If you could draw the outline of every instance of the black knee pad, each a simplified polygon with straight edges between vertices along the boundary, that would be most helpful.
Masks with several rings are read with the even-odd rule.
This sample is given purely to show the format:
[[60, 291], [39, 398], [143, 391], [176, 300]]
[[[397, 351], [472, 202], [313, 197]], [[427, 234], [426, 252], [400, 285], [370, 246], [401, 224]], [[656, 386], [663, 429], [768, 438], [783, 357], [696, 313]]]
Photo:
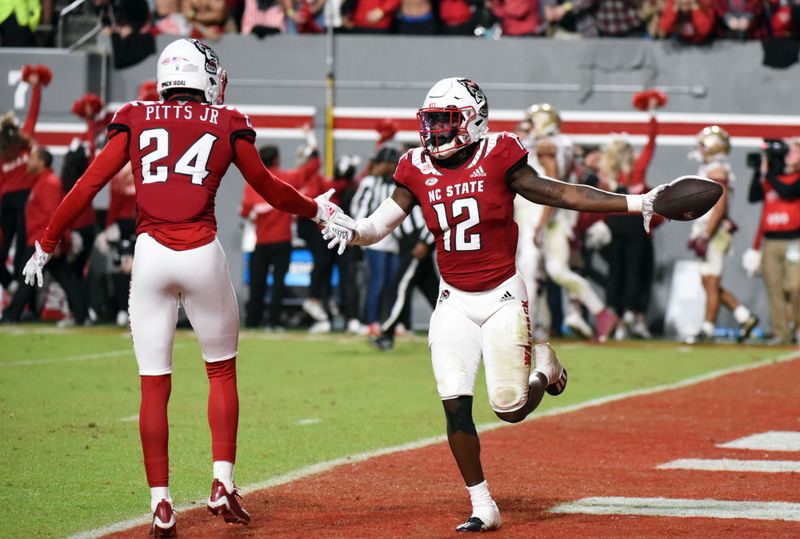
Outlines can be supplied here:
[[477, 433], [472, 416], [472, 407], [473, 397], [469, 396], [463, 396], [442, 401], [444, 407], [447, 423], [447, 430], [448, 434], [453, 434], [457, 432], [462, 432], [469, 435], [477, 435]]

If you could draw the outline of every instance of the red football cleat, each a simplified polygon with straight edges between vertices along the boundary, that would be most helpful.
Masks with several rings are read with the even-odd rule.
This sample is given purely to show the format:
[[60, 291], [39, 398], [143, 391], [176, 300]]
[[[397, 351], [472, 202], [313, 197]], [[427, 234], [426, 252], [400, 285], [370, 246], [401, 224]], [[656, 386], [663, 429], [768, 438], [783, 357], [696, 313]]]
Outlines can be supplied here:
[[212, 491], [207, 503], [209, 512], [215, 515], [222, 515], [226, 523], [237, 524], [249, 524], [251, 518], [249, 514], [240, 504], [237, 498], [242, 499], [235, 488], [232, 493], [229, 493], [222, 482], [218, 479], [214, 479], [212, 486]]
[[153, 514], [153, 520], [149, 535], [156, 538], [168, 538], [177, 537], [177, 530], [174, 510], [170, 502], [164, 499], [157, 506]]
[[596, 315], [596, 338], [598, 343], [605, 343], [618, 324], [619, 320], [618, 316], [610, 309], [607, 306]]

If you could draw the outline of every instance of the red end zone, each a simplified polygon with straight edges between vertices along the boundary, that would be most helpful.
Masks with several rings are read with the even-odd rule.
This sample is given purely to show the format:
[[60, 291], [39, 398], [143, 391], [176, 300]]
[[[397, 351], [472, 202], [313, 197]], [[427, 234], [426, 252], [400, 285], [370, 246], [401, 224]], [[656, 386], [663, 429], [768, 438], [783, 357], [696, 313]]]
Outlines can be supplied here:
[[[681, 459], [793, 462], [800, 466], [800, 450], [733, 449], [718, 446], [768, 430], [800, 434], [800, 361], [796, 360], [733, 374], [687, 387], [624, 400], [485, 433], [481, 438], [486, 475], [505, 522], [493, 537], [778, 537], [800, 537], [800, 521], [781, 520], [787, 512], [768, 513], [763, 519], [721, 518], [715, 514], [718, 502], [764, 507], [763, 502], [784, 502], [775, 507], [793, 510], [800, 502], [800, 473], [658, 469], [662, 465]], [[430, 447], [384, 456], [247, 496], [244, 503], [253, 516], [253, 524], [246, 528], [225, 525], [201, 510], [180, 513], [177, 530], [182, 537], [382, 537], [452, 537], [455, 526], [469, 516], [469, 499], [445, 443]], [[555, 506], [592, 497], [708, 500], [701, 505], [712, 515], [692, 518], [550, 512]], [[117, 536], [143, 537], [148, 532], [143, 526]]]

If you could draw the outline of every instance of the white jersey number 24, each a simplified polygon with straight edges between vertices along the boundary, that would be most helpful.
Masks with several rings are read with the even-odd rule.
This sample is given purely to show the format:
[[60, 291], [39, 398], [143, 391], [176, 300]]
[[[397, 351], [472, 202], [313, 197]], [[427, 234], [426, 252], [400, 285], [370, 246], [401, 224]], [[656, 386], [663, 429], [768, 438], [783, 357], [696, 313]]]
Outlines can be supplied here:
[[[169, 132], [163, 128], [144, 130], [139, 137], [139, 149], [143, 150], [149, 147], [155, 141], [155, 148], [148, 153], [143, 155], [141, 164], [143, 184], [162, 182], [167, 182], [169, 171], [166, 165], [157, 166], [153, 169], [153, 163], [168, 156], [170, 152], [169, 143]], [[191, 184], [202, 185], [203, 181], [209, 172], [206, 168], [210, 154], [217, 137], [209, 133], [205, 133], [187, 149], [175, 164], [173, 173], [191, 176]]]

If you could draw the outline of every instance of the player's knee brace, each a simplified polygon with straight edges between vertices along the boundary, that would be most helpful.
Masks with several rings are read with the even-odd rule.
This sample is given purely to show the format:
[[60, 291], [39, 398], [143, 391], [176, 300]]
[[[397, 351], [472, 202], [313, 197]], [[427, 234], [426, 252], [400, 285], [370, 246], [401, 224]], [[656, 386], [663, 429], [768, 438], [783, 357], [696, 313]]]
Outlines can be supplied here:
[[495, 412], [507, 412], [519, 409], [524, 403], [527, 396], [527, 386], [523, 387], [509, 385], [494, 388], [490, 390], [489, 401], [492, 408]]
[[472, 407], [473, 397], [469, 396], [463, 396], [442, 401], [444, 407], [447, 423], [447, 430], [448, 434], [453, 434], [457, 432], [461, 432], [470, 435], [477, 435], [477, 433], [472, 416]]

